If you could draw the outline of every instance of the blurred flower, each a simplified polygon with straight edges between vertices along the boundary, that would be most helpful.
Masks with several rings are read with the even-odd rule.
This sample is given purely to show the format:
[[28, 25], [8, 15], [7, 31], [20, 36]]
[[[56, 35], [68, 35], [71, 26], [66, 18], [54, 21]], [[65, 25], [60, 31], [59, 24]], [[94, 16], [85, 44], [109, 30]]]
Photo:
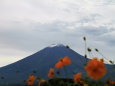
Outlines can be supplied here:
[[28, 85], [32, 86], [34, 83], [34, 81], [30, 79], [26, 80], [28, 81]]
[[100, 78], [106, 74], [106, 69], [103, 62], [97, 59], [98, 58], [94, 58], [92, 59], [91, 59], [85, 67], [85, 71], [86, 70], [88, 75], [93, 79], [95, 80], [99, 80]]
[[67, 48], [69, 49], [69, 46], [67, 44], [66, 47]]
[[87, 48], [88, 52], [89, 52], [93, 51], [89, 48]]
[[86, 40], [86, 37], [83, 37], [84, 41]]
[[55, 64], [55, 68], [61, 68], [65, 66], [66, 65], [68, 65], [72, 63], [70, 58], [67, 56], [63, 57], [65, 58], [60, 58], [58, 62]]
[[60, 71], [55, 72], [59, 75], [60, 73]]
[[43, 80], [43, 79], [39, 81], [38, 86], [41, 86], [39, 85], [47, 80]]
[[74, 75], [74, 82], [80, 82], [81, 80], [81, 74], [83, 73], [78, 73]]
[[49, 78], [52, 78], [54, 75], [54, 69], [50, 68], [48, 75]]
[[27, 79], [28, 85], [32, 86], [34, 84], [35, 76], [34, 75], [30, 75], [28, 81]]
[[4, 79], [4, 77], [0, 77], [3, 79]]
[[113, 61], [110, 60], [109, 62], [113, 64]]
[[80, 83], [83, 84], [84, 84], [84, 82], [80, 80]]
[[111, 84], [115, 84], [115, 82], [114, 81], [110, 81], [109, 79], [109, 83]]
[[96, 50], [98, 53], [99, 50], [95, 48], [95, 52]]
[[84, 86], [88, 86], [88, 84], [84, 84]]
[[63, 58], [59, 58], [61, 59], [55, 64], [55, 68], [62, 68], [64, 66], [63, 62]]
[[33, 71], [33, 73], [36, 73], [36, 71]]
[[63, 58], [63, 61], [64, 65], [68, 65], [72, 63], [69, 57], [67, 56]]
[[34, 75], [30, 75], [29, 78], [29, 79], [34, 80], [35, 80], [35, 76]]
[[104, 86], [108, 86], [106, 83]]
[[85, 53], [84, 57], [87, 58], [87, 55]]
[[23, 82], [26, 82], [26, 80], [23, 80]]
[[100, 59], [100, 61], [104, 63], [104, 59], [102, 59], [104, 58]]

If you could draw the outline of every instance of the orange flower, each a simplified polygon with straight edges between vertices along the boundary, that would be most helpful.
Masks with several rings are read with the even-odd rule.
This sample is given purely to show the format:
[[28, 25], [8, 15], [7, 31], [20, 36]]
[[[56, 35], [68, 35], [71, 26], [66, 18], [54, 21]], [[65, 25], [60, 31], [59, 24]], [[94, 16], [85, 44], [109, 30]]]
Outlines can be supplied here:
[[38, 86], [41, 86], [39, 85], [47, 80], [40, 80], [38, 84]]
[[30, 75], [29, 78], [29, 79], [34, 80], [35, 80], [35, 76], [34, 75]]
[[28, 85], [32, 86], [34, 83], [34, 81], [30, 79], [26, 80], [28, 81]]
[[63, 58], [63, 61], [64, 65], [68, 65], [72, 63], [69, 57], [67, 56]]
[[84, 86], [88, 86], [88, 84], [84, 84]]
[[55, 68], [62, 68], [64, 66], [63, 62], [63, 58], [59, 58], [61, 59], [55, 64]]
[[81, 74], [83, 73], [78, 73], [74, 75], [74, 82], [80, 82], [81, 80]]
[[100, 61], [104, 62], [104, 61], [103, 57], [101, 60], [100, 58]]
[[100, 78], [106, 74], [106, 69], [103, 62], [97, 59], [98, 58], [94, 58], [92, 59], [91, 59], [85, 67], [85, 71], [86, 70], [88, 75], [93, 79], [95, 80], [99, 80]]
[[28, 85], [32, 86], [34, 84], [35, 76], [34, 75], [30, 75], [28, 81], [27, 79]]
[[48, 77], [51, 78], [53, 77], [54, 73], [54, 69], [50, 68], [50, 70], [48, 74]]
[[55, 68], [61, 68], [65, 66], [66, 65], [68, 65], [72, 63], [68, 56], [63, 57], [65, 58], [60, 58], [60, 60], [55, 64]]
[[108, 86], [106, 83], [104, 86]]
[[83, 84], [84, 84], [84, 82], [80, 80], [80, 83]]
[[115, 84], [115, 82], [113, 81], [109, 81], [110, 84]]

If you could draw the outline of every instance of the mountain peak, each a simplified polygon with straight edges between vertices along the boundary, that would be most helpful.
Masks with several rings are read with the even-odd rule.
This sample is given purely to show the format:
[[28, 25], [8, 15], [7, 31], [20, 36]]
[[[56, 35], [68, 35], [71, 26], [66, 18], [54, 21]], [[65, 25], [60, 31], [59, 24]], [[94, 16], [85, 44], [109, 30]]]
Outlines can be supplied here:
[[47, 47], [52, 47], [50, 48], [55, 47], [65, 46], [62, 44], [53, 44]]

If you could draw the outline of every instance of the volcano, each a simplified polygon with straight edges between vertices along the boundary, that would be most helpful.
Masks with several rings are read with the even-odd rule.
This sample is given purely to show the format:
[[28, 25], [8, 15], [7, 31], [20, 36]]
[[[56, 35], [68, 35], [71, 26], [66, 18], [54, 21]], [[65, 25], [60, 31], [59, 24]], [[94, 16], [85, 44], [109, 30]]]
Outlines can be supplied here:
[[[84, 65], [88, 59], [84, 57], [68, 47], [67, 47], [62, 44], [54, 44], [52, 45], [47, 47], [23, 59], [11, 64], [0, 68], [0, 86], [15, 86], [28, 85], [26, 84], [28, 83], [23, 81], [27, 80], [29, 75], [32, 74], [36, 76], [40, 77], [46, 80], [50, 79], [47, 76], [48, 73], [50, 68], [54, 68], [54, 65], [58, 62], [59, 59], [64, 57], [67, 56], [72, 60], [73, 64], [68, 65], [65, 67], [67, 72], [66, 74], [64, 68], [56, 69], [53, 69], [56, 71], [54, 72], [60, 71], [60, 77], [63, 78], [67, 77], [69, 78], [73, 78], [73, 75], [78, 72], [84, 73], [81, 75], [84, 76], [86, 75], [86, 73], [84, 69]], [[108, 65], [106, 65], [109, 70], [113, 68]], [[68, 72], [68, 76], [67, 74]]]

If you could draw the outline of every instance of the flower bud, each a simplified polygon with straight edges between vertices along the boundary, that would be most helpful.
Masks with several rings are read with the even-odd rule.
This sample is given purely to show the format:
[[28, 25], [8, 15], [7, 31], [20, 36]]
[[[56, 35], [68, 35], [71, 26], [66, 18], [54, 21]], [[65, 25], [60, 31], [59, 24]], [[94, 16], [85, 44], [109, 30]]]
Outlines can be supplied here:
[[94, 50], [98, 52], [98, 49], [94, 48], [96, 49]]
[[109, 60], [110, 63], [113, 63], [113, 61]]
[[87, 58], [87, 55], [85, 53], [84, 57]]
[[87, 48], [88, 52], [89, 52], [93, 51], [89, 48]]
[[86, 37], [83, 37], [84, 41], [86, 40]]

